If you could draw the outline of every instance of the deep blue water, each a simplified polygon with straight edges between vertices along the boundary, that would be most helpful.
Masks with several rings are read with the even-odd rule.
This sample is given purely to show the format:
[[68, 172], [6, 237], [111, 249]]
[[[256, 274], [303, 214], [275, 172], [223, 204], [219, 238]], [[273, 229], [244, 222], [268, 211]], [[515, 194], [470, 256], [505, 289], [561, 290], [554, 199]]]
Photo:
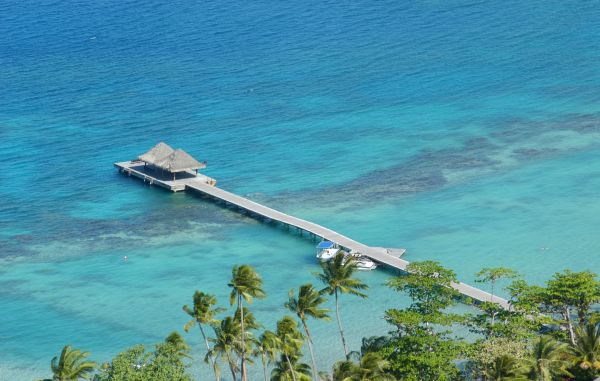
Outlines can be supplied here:
[[[269, 298], [252, 306], [268, 328], [281, 316], [288, 289], [313, 279], [311, 273], [317, 270], [312, 243], [184, 194], [168, 194], [115, 173], [112, 162], [130, 159], [162, 140], [209, 162], [206, 173], [219, 181], [219, 186], [327, 226], [373, 246], [407, 247], [407, 260], [437, 259], [470, 282], [480, 267], [502, 265], [516, 268], [529, 282], [542, 282], [558, 270], [600, 269], [600, 244], [597, 235], [600, 218], [600, 14], [598, 1], [577, 2], [395, 1], [210, 2], [100, 1], [5, 1], [0, 4], [0, 321], [0, 380], [26, 380], [48, 376], [48, 362], [67, 342], [91, 351], [102, 362], [131, 344], [156, 342], [187, 321], [181, 309], [197, 288], [216, 293], [225, 304], [230, 268], [235, 263], [252, 263], [263, 275]], [[343, 300], [343, 314], [354, 349], [364, 335], [386, 332], [382, 311], [406, 300], [381, 285], [390, 274], [378, 271], [360, 275], [372, 287], [369, 300]], [[334, 324], [315, 324], [320, 365], [324, 368], [341, 356], [341, 348], [332, 332]], [[198, 343], [197, 335], [188, 334], [191, 343]]]

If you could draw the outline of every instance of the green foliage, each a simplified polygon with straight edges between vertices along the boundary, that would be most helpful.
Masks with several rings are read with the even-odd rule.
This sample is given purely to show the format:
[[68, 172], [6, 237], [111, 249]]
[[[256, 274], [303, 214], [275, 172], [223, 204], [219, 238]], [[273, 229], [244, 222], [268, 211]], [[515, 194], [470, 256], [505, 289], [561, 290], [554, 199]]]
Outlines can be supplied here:
[[[187, 333], [195, 323], [197, 324], [200, 330], [206, 347], [207, 353], [210, 352], [209, 342], [206, 334], [203, 325], [214, 325], [218, 323], [216, 315], [225, 309], [213, 307], [217, 304], [217, 300], [215, 296], [200, 291], [196, 291], [193, 296], [193, 307], [191, 308], [185, 304], [182, 309], [192, 318], [189, 322], [185, 324], [184, 329]], [[209, 355], [207, 358], [213, 369], [216, 381], [219, 381], [220, 377], [220, 370], [215, 360]]]
[[264, 355], [266, 359], [270, 361], [274, 361], [276, 357], [277, 352], [279, 345], [279, 340], [277, 336], [273, 331], [265, 330], [255, 342], [255, 355]]
[[293, 289], [288, 293], [288, 302], [284, 303], [286, 308], [297, 315], [302, 321], [306, 321], [309, 316], [316, 319], [330, 320], [329, 314], [330, 310], [326, 308], [321, 308], [321, 305], [325, 303], [326, 299], [314, 288], [312, 284], [305, 284], [299, 287], [299, 290], [297, 298]]
[[330, 295], [341, 294], [349, 294], [358, 296], [364, 299], [368, 296], [360, 290], [365, 290], [369, 287], [359, 280], [353, 277], [356, 270], [356, 264], [354, 258], [345, 258], [344, 254], [340, 252], [332, 260], [321, 263], [322, 272], [314, 275], [326, 286], [321, 291], [321, 293], [326, 293]]
[[70, 381], [87, 380], [95, 370], [97, 365], [95, 362], [87, 361], [86, 359], [91, 354], [88, 352], [82, 352], [78, 349], [74, 349], [68, 345], [63, 348], [59, 357], [54, 357], [51, 362], [51, 370], [54, 378], [45, 380], [43, 381]]
[[535, 340], [528, 357], [523, 361], [526, 375], [530, 380], [543, 381], [550, 381], [572, 376], [567, 370], [569, 363], [566, 359], [567, 344], [560, 343], [551, 338], [546, 336], [542, 336]]
[[[511, 311], [501, 313], [504, 315], [508, 314], [508, 320], [500, 315], [499, 320], [508, 322], [508, 324], [496, 328], [504, 329], [505, 337], [514, 337], [518, 338], [531, 337], [543, 330], [548, 331], [547, 328], [564, 323], [562, 320], [557, 320], [554, 314], [548, 313], [548, 309], [544, 305], [546, 289], [536, 285], [532, 286], [527, 284], [524, 280], [515, 280], [507, 289], [511, 295]], [[557, 339], [563, 340], [567, 338], [568, 333], [561, 330], [553, 330], [549, 333]]]
[[484, 380], [489, 381], [523, 381], [528, 379], [524, 374], [524, 369], [519, 361], [515, 357], [505, 354], [495, 358], [492, 362], [485, 365], [481, 374]]
[[322, 272], [314, 275], [326, 286], [319, 292], [335, 296], [335, 304], [336, 318], [345, 356], [348, 360], [349, 353], [346, 342], [340, 315], [339, 298], [340, 294], [349, 294], [358, 296], [365, 299], [368, 296], [360, 290], [368, 289], [368, 285], [353, 277], [353, 275], [356, 270], [356, 261], [351, 257], [347, 258], [340, 252], [332, 260], [325, 262], [321, 262]]
[[456, 341], [448, 339], [440, 335], [430, 333], [425, 330], [414, 330], [414, 334], [404, 335], [393, 337], [388, 344], [378, 352], [383, 358], [389, 361], [391, 373], [399, 379], [407, 381], [447, 381], [460, 379], [460, 372], [454, 361], [458, 358], [463, 349], [463, 345]]
[[[281, 353], [281, 358], [276, 365], [272, 373], [271, 380], [285, 380], [290, 379], [295, 381], [302, 380], [308, 366], [299, 361], [302, 356], [301, 349], [304, 343], [303, 336], [298, 329], [297, 323], [291, 316], [285, 316], [277, 322], [277, 328], [276, 333], [279, 353]], [[286, 377], [285, 364], [287, 364], [287, 375]], [[310, 371], [308, 371], [307, 375], [310, 375]]]
[[230, 295], [230, 304], [233, 305], [238, 297], [240, 297], [248, 303], [252, 303], [254, 298], [264, 298], [266, 295], [262, 287], [262, 279], [258, 273], [249, 265], [243, 265], [239, 266], [234, 266], [232, 270], [232, 279], [227, 285], [232, 289]]
[[398, 291], [405, 292], [412, 298], [412, 303], [407, 309], [401, 310], [393, 309], [386, 311], [385, 318], [387, 322], [395, 326], [398, 334], [403, 335], [409, 335], [424, 330], [423, 326], [427, 327], [426, 331], [432, 333], [431, 329], [432, 325], [447, 326], [463, 321], [462, 317], [455, 314], [445, 313], [445, 309], [455, 303], [455, 299], [458, 294], [450, 285], [457, 281], [454, 271], [443, 268], [439, 263], [431, 261], [412, 262], [407, 269], [409, 273], [390, 280], [387, 285]]
[[443, 310], [454, 303], [457, 293], [451, 286], [457, 280], [454, 272], [444, 268], [436, 261], [412, 262], [407, 268], [408, 274], [392, 279], [387, 283], [394, 289], [407, 293], [413, 301], [409, 307], [403, 310], [393, 309], [386, 311], [385, 320], [396, 328], [387, 344], [377, 352], [390, 363], [390, 371], [399, 379], [410, 381], [447, 381], [460, 379], [460, 372], [454, 361], [464, 350], [465, 346], [463, 342], [449, 338], [448, 332], [439, 328], [463, 321], [461, 317]]
[[591, 305], [600, 302], [600, 283], [596, 278], [596, 274], [588, 271], [578, 272], [574, 272], [567, 270], [562, 273], [555, 273], [552, 279], [548, 281], [546, 291], [544, 294], [544, 303], [550, 306], [560, 308], [573, 308], [577, 313], [580, 324], [585, 324], [589, 314]]
[[518, 360], [524, 360], [528, 354], [527, 341], [518, 341], [507, 338], [490, 338], [492, 339], [481, 341], [477, 347], [477, 351], [476, 358], [483, 364], [489, 364], [495, 359], [505, 354], [509, 354]]
[[389, 337], [385, 336], [370, 336], [372, 337], [363, 338], [361, 348], [361, 355], [363, 356], [368, 353], [381, 351], [380, 350], [389, 344]]
[[[232, 305], [237, 301], [237, 307], [236, 318], [240, 323], [240, 332], [241, 350], [240, 352], [242, 381], [246, 381], [247, 377], [246, 364], [247, 354], [246, 331], [246, 320], [244, 317], [245, 310], [243, 306], [243, 302], [251, 303], [254, 298], [264, 298], [266, 295], [262, 287], [262, 279], [252, 266], [245, 265], [234, 266], [232, 270], [232, 278], [228, 285], [231, 289], [230, 298], [230, 305]], [[248, 326], [247, 329], [253, 329], [257, 327]]]
[[501, 279], [512, 278], [517, 277], [517, 272], [509, 268], [503, 267], [495, 267], [491, 268], [484, 268], [476, 274], [476, 282], [481, 283], [491, 283], [491, 301], [493, 301], [495, 286], [496, 282]]
[[279, 341], [279, 346], [278, 348], [280, 353], [291, 358], [297, 358], [301, 356], [301, 349], [304, 342], [302, 333], [298, 329], [297, 323], [291, 316], [285, 316], [277, 322], [277, 326], [276, 335]]
[[[288, 362], [283, 355], [280, 360], [276, 361], [273, 368], [271, 372], [271, 381], [307, 381], [311, 380], [311, 376], [310, 367], [306, 364], [301, 362], [295, 358], [290, 358]], [[293, 376], [290, 370], [290, 365], [290, 363], [293, 370]]]
[[234, 379], [236, 379], [237, 372], [239, 371], [239, 367], [237, 363], [237, 358], [241, 350], [239, 338], [241, 335], [241, 327], [238, 321], [229, 316], [221, 321], [219, 325], [213, 327], [215, 335], [215, 337], [209, 339], [213, 344], [205, 359], [207, 363], [213, 358], [219, 358], [223, 361], [228, 364], [231, 373]]
[[[506, 310], [492, 300], [478, 304], [480, 313], [459, 315], [447, 312], [457, 299], [458, 294], [452, 287], [457, 280], [454, 272], [433, 261], [415, 262], [408, 266], [408, 274], [389, 280], [389, 287], [409, 295], [413, 302], [405, 309], [388, 309], [383, 317], [393, 328], [388, 335], [363, 338], [360, 354], [352, 352], [356, 361], [350, 361], [340, 317], [339, 298], [344, 293], [366, 298], [367, 285], [354, 277], [355, 261], [340, 254], [331, 261], [322, 263], [322, 272], [316, 275], [325, 285], [319, 292], [309, 283], [289, 292], [285, 307], [300, 319], [305, 335], [300, 331], [298, 322], [288, 315], [279, 320], [275, 332], [265, 331], [257, 339], [252, 332], [262, 327], [254, 315], [244, 304], [265, 296], [260, 276], [249, 265], [235, 266], [232, 271], [230, 305], [237, 305], [233, 314], [220, 321], [216, 317], [221, 311], [214, 296], [198, 291], [194, 292], [193, 305], [182, 308], [192, 318], [184, 327], [186, 331], [198, 324], [208, 350], [204, 360], [213, 366], [216, 381], [221, 380], [217, 359], [228, 366], [233, 380], [246, 380], [246, 367], [255, 358], [261, 359], [265, 381], [269, 379], [268, 365], [272, 367], [269, 378], [274, 381], [308, 381], [312, 378], [333, 381], [452, 381], [465, 379], [519, 381], [592, 380], [600, 375], [600, 312], [590, 310], [600, 299], [600, 284], [590, 271], [556, 273], [544, 287], [528, 285], [524, 280], [514, 280], [507, 289], [511, 295], [511, 308]], [[139, 345], [122, 352], [94, 373], [97, 364], [85, 360], [90, 354], [67, 346], [51, 363], [53, 378], [44, 381], [75, 381], [93, 378], [94, 381], [191, 381], [186, 362], [190, 357], [190, 348], [179, 333], [173, 332], [151, 352]], [[346, 359], [335, 364], [332, 377], [317, 370], [312, 339], [307, 322], [309, 318], [330, 320], [329, 310], [322, 307], [326, 300], [324, 294], [335, 296], [335, 311]], [[507, 268], [486, 268], [478, 273], [478, 281], [492, 283], [492, 296], [497, 279], [514, 277], [515, 273]], [[470, 345], [451, 334], [458, 324], [466, 326], [480, 339]], [[305, 337], [311, 354], [312, 368], [302, 362]], [[538, 336], [541, 328], [550, 328], [557, 323], [566, 329], [551, 330], [551, 336]], [[204, 331], [205, 325], [213, 328], [215, 337], [208, 337]], [[456, 365], [466, 361], [465, 372]]]
[[[565, 327], [571, 344], [575, 344], [575, 334], [572, 316], [575, 311], [580, 325], [584, 324], [593, 317], [590, 311], [592, 304], [600, 302], [600, 282], [596, 280], [596, 275], [588, 271], [576, 272], [567, 270], [562, 273], [555, 273], [552, 279], [547, 282], [546, 287], [532, 286], [521, 280], [513, 282], [508, 289], [511, 294], [512, 305], [516, 310], [533, 317], [540, 322], [551, 323], [551, 319]], [[545, 315], [538, 315], [539, 311]], [[557, 337], [562, 336], [557, 333]]]
[[511, 296], [510, 301], [511, 305], [514, 310], [527, 314], [534, 315], [540, 312], [540, 306], [542, 302], [544, 289], [539, 286], [529, 286], [526, 281], [519, 279], [512, 282], [507, 288]]
[[331, 320], [328, 314], [330, 310], [325, 308], [321, 308], [321, 305], [326, 302], [326, 299], [314, 288], [312, 284], [305, 284], [300, 287], [297, 298], [295, 295], [295, 291], [293, 289], [288, 292], [288, 302], [284, 303], [286, 308], [297, 315], [301, 321], [307, 337], [307, 341], [311, 357], [313, 375], [318, 375], [318, 369], [316, 364], [315, 353], [313, 346], [313, 342], [307, 322], [307, 318], [310, 317], [323, 320]]
[[[234, 319], [237, 323], [241, 321], [242, 310], [243, 312], [244, 325], [247, 330], [253, 330], [261, 328], [261, 324], [257, 321], [253, 313], [246, 307], [242, 307], [241, 309], [236, 309], [234, 315]], [[252, 339], [253, 335], [250, 331], [245, 332], [247, 341], [248, 340]]]
[[200, 325], [204, 324], [207, 325], [211, 325], [217, 322], [216, 315], [224, 310], [221, 308], [213, 308], [217, 304], [217, 300], [215, 296], [200, 291], [196, 291], [193, 296], [193, 307], [191, 308], [187, 305], [183, 305], [183, 309], [192, 319], [183, 327], [186, 332], [196, 323]]
[[497, 303], [485, 302], [478, 306], [483, 313], [479, 314], [466, 316], [465, 322], [472, 332], [482, 335], [487, 339], [494, 338], [507, 338], [512, 340], [521, 341], [534, 336], [541, 329], [541, 322], [536, 318], [518, 311], [508, 311], [501, 308]]
[[413, 300], [412, 310], [420, 313], [426, 315], [437, 313], [453, 304], [455, 298], [459, 295], [457, 291], [451, 287], [452, 283], [457, 282], [456, 276], [454, 272], [441, 266], [438, 262], [431, 261], [411, 262], [407, 268], [408, 274], [397, 277], [389, 281], [388, 285], [394, 289], [408, 294]]
[[576, 330], [576, 344], [572, 345], [571, 350], [575, 365], [580, 369], [579, 373], [582, 373], [588, 377], [592, 378], [600, 376], [600, 323], [594, 324], [590, 324], [580, 327]]
[[186, 370], [186, 366], [182, 360], [181, 354], [179, 349], [170, 344], [162, 343], [156, 345], [155, 351], [149, 352], [141, 345], [135, 346], [119, 354], [109, 363], [103, 365], [101, 370], [94, 380], [97, 381], [145, 381], [149, 380], [158, 381], [192, 381]]
[[386, 371], [389, 369], [389, 362], [381, 357], [379, 353], [370, 352], [363, 356], [358, 364], [356, 364], [351, 361], [345, 361], [336, 363], [333, 368], [333, 381], [393, 381], [397, 379]]
[[595, 324], [600, 323], [600, 311], [594, 311], [590, 313], [589, 320], [588, 324]]
[[[505, 362], [503, 358], [502, 362], [497, 362], [497, 359], [509, 353], [513, 359], [520, 361], [524, 360], [527, 354], [527, 342], [514, 340], [502, 337], [493, 337], [486, 340], [481, 340], [473, 344], [469, 356], [470, 360], [467, 366], [467, 368], [473, 379], [475, 379], [486, 372], [497, 372], [493, 368], [500, 364]], [[511, 372], [499, 372], [501, 375]]]
[[267, 380], [267, 365], [272, 363], [275, 359], [277, 355], [278, 351], [279, 344], [279, 340], [275, 333], [267, 330], [262, 333], [258, 339], [254, 341], [254, 345], [253, 356], [260, 357], [262, 364], [265, 381]]
[[191, 359], [190, 352], [191, 348], [185, 341], [181, 335], [177, 332], [173, 332], [165, 338], [165, 343], [171, 346], [175, 350], [178, 357], [182, 358], [186, 358]]

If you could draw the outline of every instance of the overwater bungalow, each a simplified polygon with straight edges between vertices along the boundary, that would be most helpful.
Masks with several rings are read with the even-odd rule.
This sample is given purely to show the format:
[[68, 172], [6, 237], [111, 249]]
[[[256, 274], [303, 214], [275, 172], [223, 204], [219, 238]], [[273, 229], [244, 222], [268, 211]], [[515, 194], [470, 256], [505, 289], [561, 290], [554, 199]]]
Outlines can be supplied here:
[[174, 149], [164, 142], [160, 142], [148, 151], [137, 158], [145, 164], [143, 165], [151, 165], [160, 169], [168, 172], [173, 175], [173, 180], [176, 180], [176, 174], [180, 172], [194, 171], [197, 175], [199, 169], [206, 168], [206, 162], [200, 162], [182, 149]]

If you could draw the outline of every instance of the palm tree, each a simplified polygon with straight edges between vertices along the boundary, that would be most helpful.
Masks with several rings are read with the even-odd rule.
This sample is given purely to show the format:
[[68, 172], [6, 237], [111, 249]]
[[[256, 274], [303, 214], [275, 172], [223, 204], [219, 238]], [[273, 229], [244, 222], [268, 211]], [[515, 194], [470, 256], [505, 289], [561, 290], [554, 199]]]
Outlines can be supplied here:
[[[207, 352], [210, 352], [210, 348], [208, 339], [204, 329], [203, 325], [207, 325], [211, 326], [219, 322], [218, 321], [215, 316], [225, 309], [213, 307], [217, 304], [217, 300], [214, 295], [208, 294], [200, 291], [196, 291], [193, 296], [193, 307], [191, 308], [187, 305], [183, 305], [183, 310], [192, 318], [189, 322], [185, 324], [184, 329], [187, 333], [194, 324], [198, 324], [200, 330], [206, 346]], [[218, 366], [215, 360], [211, 355], [208, 358], [213, 369], [216, 381], [219, 381], [219, 373]]]
[[247, 381], [246, 368], [246, 351], [244, 317], [243, 300], [250, 304], [254, 298], [265, 298], [265, 293], [262, 288], [262, 279], [250, 265], [242, 265], [240, 266], [234, 266], [232, 270], [232, 278], [228, 286], [232, 288], [230, 296], [230, 304], [233, 305], [237, 301], [237, 308], [240, 312], [241, 338], [241, 369], [242, 381]]
[[72, 349], [72, 347], [67, 344], [62, 350], [59, 358], [55, 357], [51, 360], [51, 368], [53, 375], [52, 379], [46, 379], [41, 381], [70, 381], [87, 380], [98, 365], [91, 361], [86, 361], [86, 359], [90, 354], [90, 352], [82, 352], [78, 349]]
[[276, 335], [271, 331], [266, 330], [255, 342], [255, 345], [253, 353], [254, 356], [260, 356], [262, 364], [264, 376], [265, 381], [268, 381], [267, 370], [267, 364], [272, 363], [275, 359], [277, 353], [277, 349], [279, 345], [278, 339]]
[[[242, 352], [242, 345], [244, 345], [243, 350], [245, 354], [250, 354], [255, 346], [256, 340], [251, 330], [255, 330], [261, 328], [261, 326], [256, 320], [252, 312], [251, 312], [245, 307], [240, 308], [235, 311], [233, 319], [240, 328], [240, 336], [241, 334], [241, 327], [240, 320], [243, 315], [243, 324], [245, 328], [244, 337], [243, 342], [238, 336], [238, 340], [236, 344], [235, 349], [237, 355], [241, 360]], [[246, 363], [252, 364], [252, 359], [247, 356], [246, 359]]]
[[227, 317], [221, 321], [219, 326], [214, 326], [215, 338], [209, 338], [209, 341], [213, 341], [213, 346], [206, 355], [205, 361], [207, 362], [217, 356], [226, 361], [229, 366], [232, 376], [232, 381], [237, 381], [237, 373], [239, 369], [236, 357], [235, 357], [239, 347], [239, 337], [241, 329], [239, 323], [233, 317]]
[[349, 361], [338, 362], [334, 366], [333, 381], [393, 381], [397, 379], [392, 375], [385, 372], [389, 367], [389, 362], [381, 357], [378, 353], [366, 353], [361, 359], [359, 365]]
[[309, 365], [299, 362], [297, 358], [290, 359], [294, 373], [290, 373], [290, 365], [288, 365], [288, 361], [282, 356], [280, 360], [276, 362], [271, 373], [270, 381], [291, 381], [295, 380], [300, 381], [311, 381], [311, 374]]
[[534, 342], [530, 357], [525, 360], [525, 367], [527, 376], [530, 380], [541, 381], [551, 381], [566, 376], [571, 376], [566, 370], [569, 364], [565, 357], [567, 345], [556, 341], [549, 337], [542, 336]]
[[279, 346], [278, 350], [287, 363], [290, 374], [293, 381], [297, 381], [296, 368], [294, 364], [301, 356], [301, 350], [303, 343], [303, 338], [301, 333], [298, 329], [296, 321], [291, 316], [285, 316], [277, 322], [277, 326], [276, 335], [278, 339]]
[[583, 327], [579, 327], [576, 331], [576, 343], [571, 348], [571, 352], [577, 365], [583, 370], [590, 373], [594, 377], [600, 375], [600, 323], [596, 324], [590, 323]]
[[375, 353], [368, 353], [361, 358], [360, 365], [361, 377], [358, 379], [361, 381], [384, 381], [388, 380], [391, 381], [396, 379], [391, 374], [387, 374], [386, 371], [390, 365], [388, 361], [382, 358], [379, 354]]
[[319, 292], [335, 296], [335, 303], [336, 317], [346, 359], [348, 359], [348, 351], [339, 312], [339, 295], [347, 293], [364, 298], [368, 296], [358, 290], [368, 289], [368, 286], [352, 276], [356, 268], [355, 260], [351, 257], [345, 258], [344, 254], [340, 252], [331, 261], [325, 262], [321, 262], [322, 272], [314, 275], [327, 286]]
[[523, 374], [523, 371], [517, 359], [509, 355], [503, 355], [494, 359], [492, 363], [488, 364], [483, 368], [482, 373], [483, 379], [486, 381], [515, 381], [528, 380]]
[[174, 331], [165, 338], [165, 343], [172, 346], [175, 350], [178, 357], [191, 359], [191, 356], [189, 355], [190, 347], [179, 333]]
[[244, 317], [243, 300], [250, 304], [254, 298], [264, 298], [266, 295], [262, 288], [262, 280], [260, 276], [250, 265], [243, 265], [239, 266], [233, 266], [231, 273], [231, 280], [227, 285], [232, 288], [229, 297], [229, 304], [232, 305], [237, 302], [237, 308], [240, 313], [241, 337], [240, 335], [241, 347], [241, 359], [242, 381], [246, 381], [246, 328], [244, 325]]
[[340, 361], [336, 362], [333, 366], [333, 370], [332, 375], [330, 379], [332, 381], [341, 381], [349, 377], [356, 373], [358, 367], [353, 361], [347, 360], [343, 360], [345, 361]]
[[292, 288], [289, 293], [289, 299], [285, 306], [287, 308], [292, 312], [296, 313], [302, 323], [305, 332], [307, 337], [307, 341], [311, 357], [313, 378], [317, 381], [318, 373], [313, 345], [314, 345], [307, 323], [308, 316], [318, 319], [330, 320], [329, 314], [330, 309], [320, 308], [320, 307], [326, 300], [313, 286], [312, 284], [305, 284], [300, 287], [297, 299], [295, 296], [295, 292]]
[[254, 330], [262, 327], [258, 322], [252, 312], [248, 310], [245, 306], [240, 309], [236, 309], [234, 314], [234, 318], [239, 324], [241, 320], [241, 316], [243, 316], [243, 323], [246, 330], [245, 340], [251, 340], [253, 336], [249, 330]]

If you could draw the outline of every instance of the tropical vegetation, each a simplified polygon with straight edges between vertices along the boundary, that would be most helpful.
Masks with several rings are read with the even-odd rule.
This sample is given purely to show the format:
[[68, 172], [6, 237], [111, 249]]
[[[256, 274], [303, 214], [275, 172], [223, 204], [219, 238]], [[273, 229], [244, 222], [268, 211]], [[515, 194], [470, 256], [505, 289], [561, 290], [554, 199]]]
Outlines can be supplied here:
[[[405, 308], [389, 308], [383, 316], [389, 327], [388, 334], [363, 338], [361, 348], [349, 349], [342, 323], [342, 302], [351, 303], [342, 295], [351, 295], [366, 298], [367, 285], [357, 276], [355, 262], [338, 254], [332, 261], [321, 263], [321, 271], [314, 274], [323, 287], [319, 289], [310, 283], [291, 289], [283, 305], [292, 315], [283, 315], [272, 329], [265, 328], [254, 315], [253, 300], [266, 297], [261, 276], [249, 265], [234, 266], [229, 284], [230, 296], [228, 306], [221, 305], [215, 296], [201, 291], [194, 291], [191, 305], [182, 306], [190, 320], [182, 329], [190, 335], [195, 325], [204, 349], [190, 347], [180, 333], [174, 332], [152, 347], [136, 345], [118, 354], [111, 360], [100, 365], [88, 360], [89, 353], [66, 345], [50, 364], [51, 377], [42, 381], [73, 381], [82, 380], [105, 381], [195, 381], [191, 367], [208, 366], [216, 381], [225, 380], [233, 381], [263, 378], [267, 381], [396, 381], [529, 380], [541, 381], [572, 380], [591, 381], [600, 377], [600, 283], [595, 273], [589, 271], [575, 272], [569, 270], [557, 273], [543, 285], [529, 285], [509, 268], [486, 268], [474, 275], [478, 282], [489, 284], [490, 301], [474, 303], [458, 294], [452, 286], [458, 281], [455, 273], [434, 261], [412, 262], [405, 273], [395, 276], [386, 283], [388, 287], [407, 296], [411, 301]], [[333, 303], [341, 348], [338, 353], [339, 362], [326, 365], [318, 356], [324, 351], [317, 346], [311, 328], [314, 322], [331, 320], [327, 302]], [[501, 307], [497, 294], [501, 283], [510, 302], [509, 310]], [[458, 303], [473, 304], [473, 308], [458, 308]]]

